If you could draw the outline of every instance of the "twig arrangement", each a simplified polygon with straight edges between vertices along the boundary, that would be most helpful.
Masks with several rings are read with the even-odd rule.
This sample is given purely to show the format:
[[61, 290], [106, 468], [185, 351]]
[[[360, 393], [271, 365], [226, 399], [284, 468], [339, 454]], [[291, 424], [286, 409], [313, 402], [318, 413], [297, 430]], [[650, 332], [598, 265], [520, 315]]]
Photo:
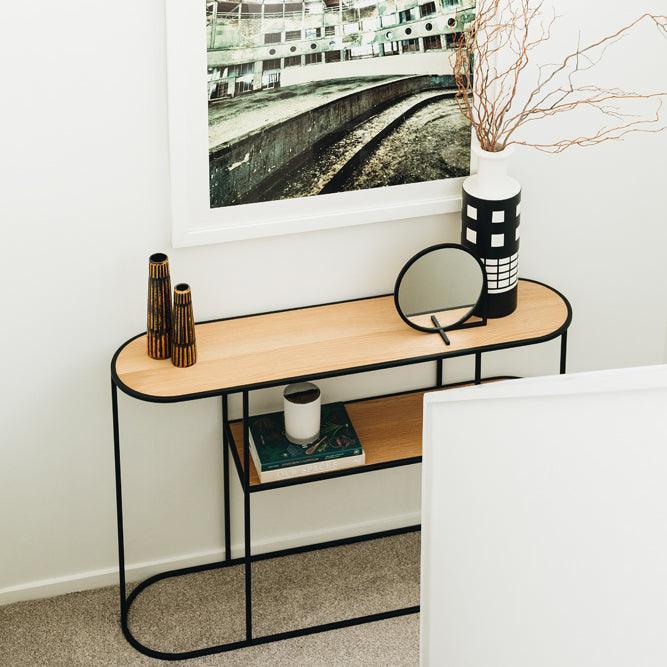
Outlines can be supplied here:
[[[559, 153], [573, 146], [590, 146], [621, 138], [633, 132], [659, 132], [666, 128], [661, 123], [661, 111], [667, 91], [645, 93], [586, 84], [582, 75], [591, 70], [602, 60], [608, 48], [622, 40], [639, 24], [651, 22], [663, 36], [667, 36], [667, 16], [646, 13], [606, 37], [585, 45], [579, 44], [559, 62], [535, 66], [535, 51], [549, 41], [558, 18], [555, 13], [547, 17], [543, 9], [544, 0], [477, 0], [474, 15], [464, 10], [458, 18], [465, 27], [457, 38], [452, 58], [459, 110], [471, 124], [482, 149], [496, 153], [513, 144], [530, 146], [546, 152]], [[534, 122], [548, 119], [577, 110], [586, 110], [599, 114], [604, 122], [611, 122], [588, 134], [537, 143], [523, 137], [521, 131]], [[637, 115], [628, 111], [628, 104], [650, 102], [654, 112]], [[531, 75], [534, 80], [526, 84]]]

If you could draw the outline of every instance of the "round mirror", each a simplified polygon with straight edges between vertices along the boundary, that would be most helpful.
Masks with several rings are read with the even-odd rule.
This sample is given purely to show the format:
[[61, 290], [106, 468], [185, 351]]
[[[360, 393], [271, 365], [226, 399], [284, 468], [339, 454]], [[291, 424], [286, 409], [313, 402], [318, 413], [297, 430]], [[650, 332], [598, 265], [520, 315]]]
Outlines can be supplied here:
[[400, 272], [395, 288], [394, 297], [397, 309], [403, 320], [413, 328], [427, 332], [441, 332], [462, 324], [471, 318], [480, 305], [486, 290], [486, 275], [482, 264], [478, 258], [463, 246], [456, 244], [443, 244], [425, 249], [410, 260]]

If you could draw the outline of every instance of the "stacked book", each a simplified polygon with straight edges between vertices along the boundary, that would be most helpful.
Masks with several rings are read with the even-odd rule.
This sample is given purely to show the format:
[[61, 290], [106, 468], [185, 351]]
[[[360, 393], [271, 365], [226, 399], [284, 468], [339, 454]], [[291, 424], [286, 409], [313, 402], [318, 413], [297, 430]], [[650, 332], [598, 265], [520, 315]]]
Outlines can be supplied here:
[[265, 483], [338, 470], [363, 465], [365, 461], [365, 454], [343, 403], [334, 403], [322, 406], [320, 435], [313, 443], [305, 445], [294, 444], [286, 438], [284, 426], [284, 414], [281, 412], [251, 417], [249, 421], [250, 433], [250, 451], [261, 482]]

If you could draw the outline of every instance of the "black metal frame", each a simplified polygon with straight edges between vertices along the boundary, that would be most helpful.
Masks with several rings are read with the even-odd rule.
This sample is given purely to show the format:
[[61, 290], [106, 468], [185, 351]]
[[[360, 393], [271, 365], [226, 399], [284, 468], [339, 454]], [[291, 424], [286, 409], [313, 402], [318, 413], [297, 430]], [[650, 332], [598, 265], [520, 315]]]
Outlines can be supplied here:
[[[251, 494], [280, 488], [419, 463], [422, 457], [411, 458], [251, 486], [248, 442], [249, 392], [257, 389], [277, 386], [305, 379], [314, 380], [435, 361], [436, 369], [436, 385], [427, 389], [444, 388], [444, 359], [475, 355], [475, 384], [482, 382], [481, 365], [482, 353], [486, 352], [538, 344], [561, 337], [560, 372], [566, 372], [567, 332], [572, 320], [572, 309], [567, 299], [554, 289], [567, 306], [567, 319], [559, 329], [546, 336], [455, 352], [444, 351], [440, 354], [386, 363], [355, 367], [308, 377], [294, 377], [228, 389], [174, 397], [155, 397], [139, 393], [126, 386], [118, 377], [115, 366], [118, 355], [127, 344], [139, 336], [129, 340], [116, 351], [111, 364], [111, 387], [119, 565], [120, 603], [120, 618], [122, 631], [127, 641], [141, 653], [154, 658], [166, 660], [182, 660], [386, 619], [420, 612], [418, 605], [257, 637], [252, 634], [252, 563], [258, 561], [381, 538], [421, 530], [419, 525], [255, 555], [251, 554]], [[224, 560], [192, 567], [175, 569], [152, 576], [137, 585], [127, 594], [126, 585], [118, 395], [118, 389], [131, 396], [144, 401], [161, 403], [180, 402], [215, 396], [221, 397], [223, 425], [223, 496], [225, 525]], [[135, 638], [128, 625], [128, 616], [131, 606], [138, 596], [151, 585], [164, 579], [214, 569], [240, 565], [244, 566], [245, 588], [245, 638], [234, 642], [182, 652], [164, 652], [147, 647]], [[230, 450], [243, 490], [244, 538], [244, 556], [239, 558], [231, 558], [231, 522], [229, 480], [229, 458]], [[228, 396], [234, 393], [242, 393], [244, 446], [242, 463], [236, 448], [230, 426], [228, 404]]]
[[[393, 293], [396, 310], [403, 321], [412, 328], [425, 333], [439, 333], [446, 345], [451, 345], [445, 332], [487, 325], [486, 306], [486, 301], [488, 294], [488, 280], [486, 270], [480, 258], [470, 249], [458, 243], [444, 243], [428, 247], [422, 250], [415, 255], [403, 266], [398, 275]], [[441, 326], [436, 317], [432, 316], [433, 327], [431, 328], [416, 324], [410, 320], [408, 316], [403, 313], [399, 303], [399, 292], [401, 284], [407, 272], [419, 259], [432, 252], [446, 249], [456, 249], [464, 252], [472, 257], [479, 266], [483, 282], [478, 299], [471, 307], [469, 312], [458, 321], [445, 327]], [[471, 321], [473, 317], [480, 318]]]

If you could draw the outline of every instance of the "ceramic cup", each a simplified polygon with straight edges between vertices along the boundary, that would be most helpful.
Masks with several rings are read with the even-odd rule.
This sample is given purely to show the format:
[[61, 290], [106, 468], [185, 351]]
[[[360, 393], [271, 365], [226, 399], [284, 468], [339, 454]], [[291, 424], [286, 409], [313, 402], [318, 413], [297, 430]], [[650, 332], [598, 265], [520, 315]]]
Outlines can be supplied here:
[[306, 382], [289, 385], [284, 389], [284, 406], [285, 430], [287, 439], [294, 444], [305, 445], [310, 444], [319, 438], [321, 415], [321, 393], [319, 388], [314, 384]]

